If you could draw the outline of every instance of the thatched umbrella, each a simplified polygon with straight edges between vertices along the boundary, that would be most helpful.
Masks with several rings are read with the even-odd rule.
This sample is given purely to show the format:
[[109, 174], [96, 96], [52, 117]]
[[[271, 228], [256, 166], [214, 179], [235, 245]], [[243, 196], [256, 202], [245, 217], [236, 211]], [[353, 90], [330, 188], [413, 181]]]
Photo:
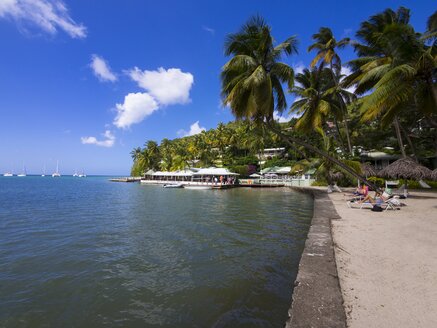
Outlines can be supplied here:
[[434, 169], [434, 171], [432, 171], [431, 176], [432, 179], [436, 181], [437, 181], [437, 169]]
[[[384, 178], [405, 179], [410, 179], [419, 180], [429, 178], [433, 172], [431, 170], [420, 164], [419, 164], [409, 157], [400, 159], [389, 165], [385, 168], [379, 172], [379, 176]], [[405, 186], [405, 195], [406, 193], [407, 186]]]
[[377, 175], [377, 171], [376, 170], [372, 165], [365, 163], [361, 163], [361, 170], [363, 175], [367, 177], [366, 178], [369, 176], [375, 176]]
[[[366, 179], [370, 176], [376, 176], [377, 174], [377, 172], [375, 168], [371, 165], [367, 163], [361, 163], [360, 165], [361, 169], [361, 173], [366, 177]], [[358, 189], [360, 186], [360, 181], [358, 178]]]

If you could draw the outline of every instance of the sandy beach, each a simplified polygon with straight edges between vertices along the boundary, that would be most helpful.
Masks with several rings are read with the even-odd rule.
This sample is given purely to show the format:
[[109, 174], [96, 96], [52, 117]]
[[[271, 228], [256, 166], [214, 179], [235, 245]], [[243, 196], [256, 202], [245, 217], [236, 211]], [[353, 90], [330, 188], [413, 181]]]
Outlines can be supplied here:
[[373, 212], [368, 209], [352, 209], [347, 206], [345, 193], [334, 193], [329, 196], [342, 219], [332, 221], [332, 228], [337, 266], [347, 319], [348, 327], [356, 328], [365, 327], [437, 327], [437, 193], [412, 191], [410, 198], [402, 200], [407, 206], [395, 211]]

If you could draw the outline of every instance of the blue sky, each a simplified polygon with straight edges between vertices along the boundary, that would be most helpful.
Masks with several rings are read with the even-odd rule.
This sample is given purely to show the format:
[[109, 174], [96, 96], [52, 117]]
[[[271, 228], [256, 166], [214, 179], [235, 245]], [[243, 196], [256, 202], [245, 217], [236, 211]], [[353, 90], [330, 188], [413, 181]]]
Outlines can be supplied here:
[[[297, 35], [300, 43], [298, 55], [287, 58], [285, 62], [298, 68], [308, 65], [313, 55], [306, 52], [312, 36], [321, 26], [331, 27], [336, 37], [353, 36], [360, 22], [388, 7], [396, 8], [402, 5], [412, 9], [411, 21], [418, 31], [423, 31], [428, 17], [436, 9], [430, 1], [368, 1], [359, 3], [354, 1], [237, 1], [172, 1], [112, 0], [100, 1], [78, 0], [0, 0], [0, 39], [2, 43], [0, 61], [0, 172], [10, 171], [19, 172], [24, 162], [29, 173], [40, 173], [45, 164], [50, 174], [59, 159], [62, 174], [72, 174], [75, 169], [91, 174], [128, 174], [131, 164], [130, 151], [150, 139], [173, 138], [206, 129], [214, 128], [219, 122], [228, 122], [233, 118], [227, 109], [220, 108], [220, 68], [227, 60], [223, 54], [223, 43], [227, 34], [235, 32], [253, 14], [261, 14], [272, 27], [272, 34], [279, 42], [291, 35]], [[351, 49], [343, 51], [343, 62], [353, 57]]]

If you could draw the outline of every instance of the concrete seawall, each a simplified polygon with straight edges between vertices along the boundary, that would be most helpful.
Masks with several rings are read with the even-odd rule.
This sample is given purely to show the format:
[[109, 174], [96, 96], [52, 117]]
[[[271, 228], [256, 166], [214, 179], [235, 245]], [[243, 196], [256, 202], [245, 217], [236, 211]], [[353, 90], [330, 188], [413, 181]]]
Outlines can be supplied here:
[[326, 192], [310, 188], [293, 188], [299, 191], [313, 194], [314, 200], [314, 212], [311, 225], [300, 262], [294, 290], [292, 304], [289, 310], [289, 318], [286, 323], [285, 327], [289, 328], [294, 327], [312, 327], [316, 328], [337, 327], [346, 327], [346, 318], [343, 304], [343, 300], [338, 277], [334, 251], [334, 246], [331, 231], [331, 220], [341, 219], [340, 218]]

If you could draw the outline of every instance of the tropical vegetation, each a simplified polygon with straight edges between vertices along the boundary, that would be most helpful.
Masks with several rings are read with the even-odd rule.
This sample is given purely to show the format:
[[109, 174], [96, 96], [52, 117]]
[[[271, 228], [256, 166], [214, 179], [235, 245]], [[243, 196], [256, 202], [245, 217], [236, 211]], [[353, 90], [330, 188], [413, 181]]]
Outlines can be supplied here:
[[[226, 166], [244, 175], [260, 169], [259, 155], [264, 148], [285, 147], [282, 157], [268, 161], [263, 165], [279, 163], [297, 168], [319, 167], [319, 178], [331, 183], [337, 172], [348, 179], [357, 178], [374, 187], [372, 181], [368, 181], [361, 175], [358, 152], [362, 149], [399, 153], [403, 158], [409, 156], [430, 166], [428, 159], [437, 158], [437, 11], [430, 16], [425, 31], [418, 33], [410, 23], [410, 10], [401, 6], [396, 10], [388, 9], [372, 16], [361, 24], [354, 38], [336, 39], [329, 27], [321, 27], [312, 37], [314, 43], [307, 50], [315, 55], [310, 66], [297, 73], [286, 61], [289, 56], [298, 56], [298, 37], [293, 35], [280, 43], [275, 42], [270, 27], [261, 16], [251, 17], [238, 32], [229, 34], [225, 41], [225, 55], [231, 57], [222, 68], [221, 76], [223, 104], [229, 107], [237, 121], [226, 124], [220, 123], [217, 128], [192, 136], [171, 140], [163, 139], [159, 145], [154, 141], [147, 141], [142, 148], [135, 148], [131, 153], [133, 161], [132, 175], [140, 175], [149, 169], [160, 170], [175, 170], [190, 166]], [[351, 46], [357, 57], [343, 63], [339, 50]], [[274, 118], [286, 112], [292, 117], [288, 122], [280, 123]], [[289, 99], [295, 100], [289, 105]]]

